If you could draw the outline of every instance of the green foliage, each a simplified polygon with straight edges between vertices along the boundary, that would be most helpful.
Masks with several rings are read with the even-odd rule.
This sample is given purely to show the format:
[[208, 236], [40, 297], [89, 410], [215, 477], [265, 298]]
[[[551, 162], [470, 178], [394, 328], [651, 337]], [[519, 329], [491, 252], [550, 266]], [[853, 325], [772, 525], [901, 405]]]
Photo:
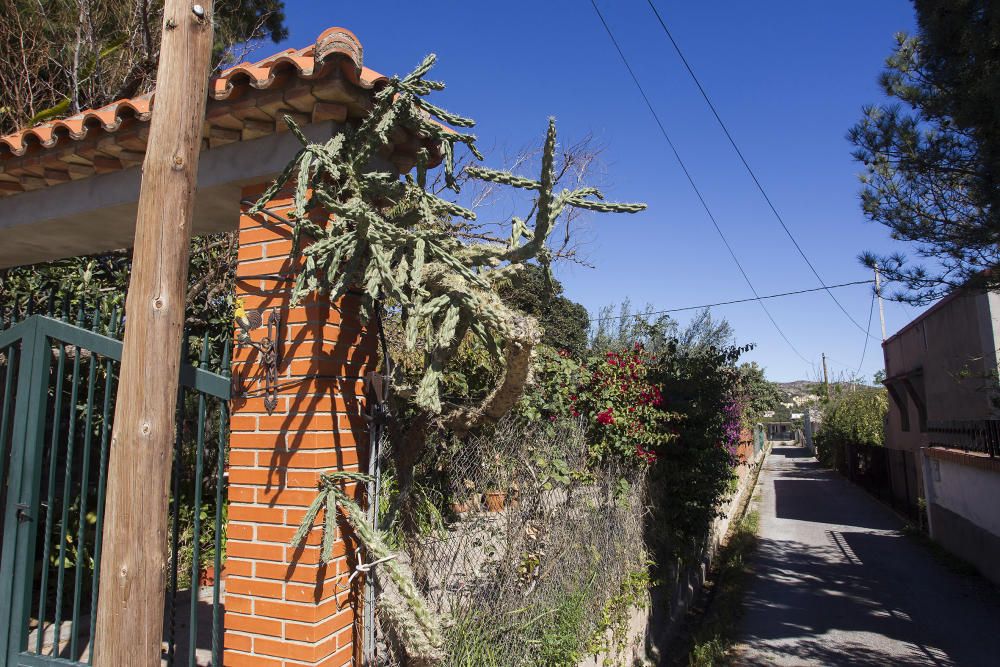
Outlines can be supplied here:
[[651, 379], [660, 386], [670, 409], [684, 416], [677, 423], [677, 442], [664, 450], [658, 465], [652, 468], [649, 481], [651, 514], [647, 522], [647, 545], [659, 567], [668, 565], [697, 550], [730, 487], [733, 460], [725, 445], [727, 437], [727, 414], [732, 404], [732, 390], [738, 383], [737, 359], [749, 348], [691, 346], [686, 351], [670, 345], [651, 371]]
[[551, 420], [570, 415], [573, 405], [570, 397], [575, 394], [584, 377], [584, 368], [582, 364], [567, 353], [543, 345], [536, 348], [532, 364], [532, 382], [520, 399], [515, 409], [515, 415], [526, 421]]
[[[86, 108], [96, 109], [114, 101], [148, 91], [153, 87], [158, 62], [164, 2], [160, 0], [139, 3], [89, 2], [74, 3], [52, 0], [0, 0], [0, 14], [5, 18], [0, 27], [0, 134], [6, 134], [27, 126], [74, 114]], [[239, 56], [238, 47], [264, 39], [280, 42], [287, 37], [283, 2], [279, 0], [220, 0], [214, 4], [213, 21], [214, 35], [213, 70]]]
[[541, 344], [577, 356], [585, 353], [588, 341], [589, 317], [587, 311], [581, 304], [574, 302], [563, 296], [563, 288], [561, 283], [547, 275], [543, 267], [535, 264], [526, 264], [516, 285], [501, 285], [497, 291], [503, 302], [537, 319], [542, 328]]
[[755, 362], [742, 363], [738, 368], [739, 393], [744, 412], [744, 426], [751, 427], [762, 418], [763, 413], [780, 408], [784, 397], [782, 391], [773, 383], [767, 380], [764, 369]]
[[821, 442], [875, 446], [882, 446], [884, 442], [884, 422], [888, 409], [887, 393], [885, 389], [864, 388], [839, 394], [824, 406], [819, 434]]
[[[435, 486], [415, 481], [409, 498], [408, 517], [412, 524], [412, 531], [416, 536], [423, 537], [435, 536], [442, 537], [447, 534], [444, 515], [445, 497], [441, 490]], [[391, 469], [381, 476], [378, 516], [378, 524], [384, 540], [389, 547], [395, 550], [402, 549], [406, 543], [401, 518], [398, 511], [399, 489]]]
[[[459, 187], [454, 174], [456, 148], [462, 144], [477, 158], [482, 160], [473, 135], [446, 130], [442, 124], [471, 128], [475, 122], [444, 110], [425, 99], [433, 92], [443, 90], [445, 84], [424, 78], [436, 60], [431, 55], [407, 77], [393, 79], [375, 95], [373, 110], [357, 125], [321, 144], [309, 142], [290, 118], [285, 119], [303, 147], [250, 211], [256, 213], [287, 185], [294, 184], [294, 252], [303, 262], [291, 292], [293, 303], [317, 291], [335, 301], [351, 290], [361, 290], [363, 312], [369, 312], [376, 302], [386, 298], [400, 309], [407, 351], [422, 350], [425, 355], [424, 372], [412, 394], [416, 406], [433, 414], [441, 413], [440, 386], [443, 372], [469, 332], [497, 357], [503, 345], [507, 352], [528, 351], [539, 341], [535, 321], [503, 303], [494, 292], [499, 280], [517, 285], [528, 261], [534, 260], [547, 270], [550, 254], [545, 243], [559, 217], [571, 207], [604, 212], [638, 212], [646, 205], [606, 203], [598, 189], [587, 187], [554, 191], [555, 123], [550, 119], [538, 181], [472, 165], [464, 169], [467, 176], [537, 193], [531, 219], [513, 218], [509, 242], [504, 245], [489, 243], [463, 243], [456, 233], [456, 224], [476, 218], [474, 212], [428, 191], [427, 174], [433, 150], [442, 152], [445, 181], [456, 193]], [[392, 173], [372, 172], [370, 166], [376, 155], [392, 151], [392, 134], [399, 131], [418, 138], [426, 145], [418, 151], [416, 173], [401, 180]], [[519, 395], [521, 387], [514, 382], [507, 393]], [[314, 221], [312, 211], [324, 211], [321, 222]], [[517, 395], [503, 397], [511, 406]]]
[[584, 656], [585, 643], [581, 633], [587, 625], [590, 602], [593, 592], [590, 585], [592, 582], [581, 578], [576, 589], [567, 591], [556, 607], [540, 614], [526, 622], [528, 631], [526, 640], [537, 647], [535, 662], [536, 667], [574, 667]]
[[880, 82], [886, 94], [899, 102], [865, 108], [864, 118], [850, 130], [849, 137], [856, 147], [854, 157], [863, 163], [861, 202], [867, 217], [888, 227], [894, 238], [912, 243], [919, 257], [932, 259], [932, 266], [910, 265], [902, 254], [883, 258], [867, 253], [861, 259], [870, 266], [879, 265], [888, 279], [900, 282], [904, 290], [897, 297], [916, 304], [928, 303], [955, 287], [971, 282], [995, 288], [1000, 282], [996, 269], [1000, 255], [995, 233], [1000, 212], [1000, 48], [1000, 4], [983, 0], [914, 0], [919, 30], [917, 36], [897, 35], [897, 48], [887, 60]]
[[602, 608], [599, 622], [588, 644], [587, 653], [593, 655], [604, 653], [608, 656], [604, 661], [604, 665], [611, 665], [612, 656], [620, 656], [627, 647], [630, 614], [635, 608], [643, 609], [648, 607], [650, 603], [649, 589], [652, 583], [648, 566], [630, 573], [623, 579], [619, 592], [607, 601]]
[[[198, 511], [200, 520], [199, 551], [199, 571], [214, 565], [215, 549], [215, 512], [214, 503], [204, 503], [196, 509], [191, 498], [183, 498], [179, 504], [178, 531], [178, 551], [176, 557], [178, 572], [178, 590], [184, 590], [199, 582], [192, 582], [195, 539], [194, 530], [194, 513]], [[220, 552], [224, 564], [226, 549], [226, 526], [228, 519], [228, 504], [224, 504], [222, 514]], [[220, 573], [214, 573], [217, 578]]]

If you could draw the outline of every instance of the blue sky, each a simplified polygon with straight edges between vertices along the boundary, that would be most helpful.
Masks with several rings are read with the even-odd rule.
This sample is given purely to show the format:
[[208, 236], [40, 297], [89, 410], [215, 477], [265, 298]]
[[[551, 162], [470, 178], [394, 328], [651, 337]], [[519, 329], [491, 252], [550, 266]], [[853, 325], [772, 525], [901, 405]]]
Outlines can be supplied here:
[[[604, 191], [611, 199], [647, 201], [650, 209], [635, 216], [596, 216], [587, 225], [585, 254], [595, 269], [564, 265], [556, 271], [569, 296], [595, 314], [601, 306], [625, 299], [662, 309], [752, 297], [689, 186], [587, 0], [531, 2], [388, 2], [340, 3], [287, 0], [289, 46], [306, 46], [327, 26], [351, 28], [364, 45], [365, 64], [385, 74], [406, 73], [431, 51], [440, 57], [434, 76], [449, 84], [437, 103], [477, 120], [481, 147], [496, 147], [486, 161], [497, 166], [503, 153], [541, 142], [547, 117], [556, 116], [564, 142], [592, 133], [604, 147]], [[855, 259], [860, 251], [907, 250], [889, 239], [885, 229], [864, 219], [858, 204], [858, 170], [845, 135], [866, 104], [882, 100], [876, 81], [896, 31], [914, 29], [913, 7], [906, 0], [844, 0], [834, 3], [790, 1], [689, 3], [660, 1], [656, 4], [747, 158], [795, 236], [828, 285], [872, 277]], [[643, 0], [598, 3], [760, 295], [818, 287], [816, 280], [763, 201]], [[823, 292], [767, 301], [769, 309], [790, 340], [811, 363], [804, 362], [790, 350], [755, 302], [713, 309], [732, 323], [740, 343], [757, 343], [746, 359], [759, 361], [774, 380], [815, 378], [821, 353], [827, 353], [831, 372], [855, 372], [862, 357], [864, 336]], [[862, 326], [868, 321], [871, 292], [865, 285], [835, 290], [839, 300]], [[889, 335], [918, 314], [914, 308], [886, 302]], [[877, 340], [870, 340], [861, 373], [869, 377], [883, 365]], [[870, 331], [879, 337], [877, 308]]]

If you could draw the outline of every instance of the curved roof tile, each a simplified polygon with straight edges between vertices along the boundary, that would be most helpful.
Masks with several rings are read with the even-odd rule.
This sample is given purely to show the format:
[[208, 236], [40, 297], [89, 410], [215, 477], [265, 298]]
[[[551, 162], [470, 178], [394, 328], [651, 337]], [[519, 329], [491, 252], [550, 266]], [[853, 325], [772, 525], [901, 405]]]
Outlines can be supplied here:
[[[360, 88], [370, 90], [387, 78], [363, 66], [363, 51], [360, 42], [352, 32], [344, 28], [334, 27], [324, 31], [313, 44], [301, 49], [287, 49], [253, 63], [241, 63], [227, 69], [209, 82], [209, 98], [218, 101], [228, 100], [236, 88], [246, 84], [258, 90], [266, 90], [282, 83], [291, 76], [297, 79], [316, 79], [329, 74], [338, 65], [346, 79]], [[84, 111], [73, 116], [28, 128], [0, 138], [0, 159], [23, 156], [34, 144], [46, 149], [53, 148], [65, 139], [83, 140], [93, 129], [114, 134], [125, 120], [131, 118], [146, 123], [151, 117], [153, 97], [152, 92], [129, 99], [119, 100], [98, 109]]]

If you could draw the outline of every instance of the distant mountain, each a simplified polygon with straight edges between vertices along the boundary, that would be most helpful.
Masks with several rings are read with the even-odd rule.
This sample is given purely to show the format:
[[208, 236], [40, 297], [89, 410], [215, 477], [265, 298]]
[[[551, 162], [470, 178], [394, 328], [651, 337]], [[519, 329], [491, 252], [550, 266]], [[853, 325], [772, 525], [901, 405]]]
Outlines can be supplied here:
[[[776, 382], [775, 384], [779, 389], [787, 394], [787, 401], [797, 406], [818, 402], [819, 398], [817, 391], [822, 383], [812, 380], [798, 380], [789, 382]], [[849, 391], [853, 389], [870, 388], [866, 384], [845, 382], [830, 382], [831, 394], [837, 394], [838, 387], [841, 391]]]
[[789, 399], [812, 397], [816, 396], [815, 389], [818, 383], [811, 380], [795, 380], [797, 381], [775, 383], [777, 387], [787, 394]]

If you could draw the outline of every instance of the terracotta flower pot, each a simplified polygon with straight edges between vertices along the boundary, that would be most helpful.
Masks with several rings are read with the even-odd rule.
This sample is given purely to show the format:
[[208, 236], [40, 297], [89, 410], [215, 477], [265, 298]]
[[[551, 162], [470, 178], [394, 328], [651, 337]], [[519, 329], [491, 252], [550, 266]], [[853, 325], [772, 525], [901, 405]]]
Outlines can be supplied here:
[[215, 570], [213, 566], [202, 567], [199, 573], [199, 586], [212, 586], [215, 581]]
[[460, 501], [455, 501], [451, 502], [451, 507], [452, 511], [456, 514], [463, 514], [469, 511], [470, 507], [467, 500]]
[[488, 512], [498, 512], [504, 510], [506, 495], [504, 492], [496, 491], [488, 491], [485, 495], [485, 501]]

